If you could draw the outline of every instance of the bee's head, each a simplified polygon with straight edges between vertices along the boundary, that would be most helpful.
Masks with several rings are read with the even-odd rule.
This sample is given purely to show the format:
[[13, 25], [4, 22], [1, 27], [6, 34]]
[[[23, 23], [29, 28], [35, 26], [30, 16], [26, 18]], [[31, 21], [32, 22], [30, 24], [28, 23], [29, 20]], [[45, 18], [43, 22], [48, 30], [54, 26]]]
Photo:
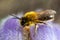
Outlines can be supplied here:
[[21, 22], [20, 22], [22, 26], [28, 25], [30, 24], [25, 24], [29, 21], [28, 20], [26, 17], [22, 17], [21, 20]]
[[55, 13], [56, 15], [56, 11], [52, 10], [46, 10], [39, 13], [40, 14], [39, 17], [40, 20], [45, 21], [49, 20], [54, 19]]

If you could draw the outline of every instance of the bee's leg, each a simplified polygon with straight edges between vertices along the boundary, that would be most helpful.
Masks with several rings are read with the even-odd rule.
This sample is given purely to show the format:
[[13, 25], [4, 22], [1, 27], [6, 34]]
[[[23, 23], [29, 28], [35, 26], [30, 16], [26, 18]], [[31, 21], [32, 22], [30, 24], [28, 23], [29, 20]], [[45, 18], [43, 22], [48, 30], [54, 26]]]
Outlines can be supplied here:
[[37, 24], [35, 24], [35, 34], [37, 31]]
[[[35, 25], [35, 35], [37, 32], [37, 30], [39, 26], [36, 24]], [[41, 22], [39, 23], [46, 24], [45, 22]]]
[[40, 22], [38, 23], [45, 24], [46, 24], [46, 22]]
[[36, 23], [35, 26], [35, 36], [37, 33], [38, 25]]
[[23, 40], [30, 40], [30, 31], [28, 27], [30, 26], [25, 26], [23, 29]]

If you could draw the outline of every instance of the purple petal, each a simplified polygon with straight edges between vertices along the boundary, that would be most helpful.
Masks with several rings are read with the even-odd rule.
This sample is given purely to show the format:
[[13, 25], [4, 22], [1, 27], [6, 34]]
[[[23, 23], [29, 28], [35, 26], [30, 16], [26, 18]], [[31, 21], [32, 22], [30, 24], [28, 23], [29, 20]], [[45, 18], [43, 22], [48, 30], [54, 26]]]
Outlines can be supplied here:
[[58, 40], [60, 40], [60, 25], [59, 24], [55, 24], [54, 22], [53, 27], [54, 25], [54, 31], [56, 35], [57, 39]]
[[18, 20], [13, 18], [9, 19], [5, 22], [5, 23], [3, 27], [2, 32], [0, 32], [0, 40], [22, 40], [22, 36], [21, 27], [19, 24]]
[[[39, 28], [38, 27], [37, 34], [36, 35], [34, 34], [34, 27], [31, 27], [31, 30], [30, 31], [31, 31], [31, 38], [32, 38], [32, 40], [60, 40], [60, 31], [58, 29], [56, 29], [54, 27], [52, 28], [47, 25], [38, 25], [39, 26]], [[58, 32], [58, 35], [57, 35]], [[32, 30], [33, 30], [33, 31]], [[57, 30], [57, 31], [56, 30]], [[34, 35], [35, 35], [35, 36]], [[59, 35], [59, 36], [58, 36]], [[58, 39], [59, 38], [59, 39]]]

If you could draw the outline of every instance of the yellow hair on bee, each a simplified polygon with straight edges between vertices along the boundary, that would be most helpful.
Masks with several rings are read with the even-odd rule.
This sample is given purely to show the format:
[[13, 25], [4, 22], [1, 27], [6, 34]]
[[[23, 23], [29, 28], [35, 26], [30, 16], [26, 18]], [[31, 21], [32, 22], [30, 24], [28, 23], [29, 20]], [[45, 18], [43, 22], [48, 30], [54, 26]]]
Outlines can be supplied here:
[[26, 13], [25, 13], [24, 17], [26, 17], [32, 20], [39, 18], [37, 16], [37, 12], [31, 11]]

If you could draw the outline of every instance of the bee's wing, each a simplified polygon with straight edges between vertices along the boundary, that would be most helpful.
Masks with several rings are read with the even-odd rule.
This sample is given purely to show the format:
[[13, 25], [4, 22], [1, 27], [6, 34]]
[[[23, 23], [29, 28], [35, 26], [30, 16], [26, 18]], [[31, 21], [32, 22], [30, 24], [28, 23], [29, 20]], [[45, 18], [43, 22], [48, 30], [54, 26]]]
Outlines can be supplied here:
[[22, 40], [22, 31], [21, 33], [22, 29], [18, 19], [15, 19], [11, 18], [7, 20], [6, 21], [3, 26], [2, 30], [0, 32], [0, 40]]

